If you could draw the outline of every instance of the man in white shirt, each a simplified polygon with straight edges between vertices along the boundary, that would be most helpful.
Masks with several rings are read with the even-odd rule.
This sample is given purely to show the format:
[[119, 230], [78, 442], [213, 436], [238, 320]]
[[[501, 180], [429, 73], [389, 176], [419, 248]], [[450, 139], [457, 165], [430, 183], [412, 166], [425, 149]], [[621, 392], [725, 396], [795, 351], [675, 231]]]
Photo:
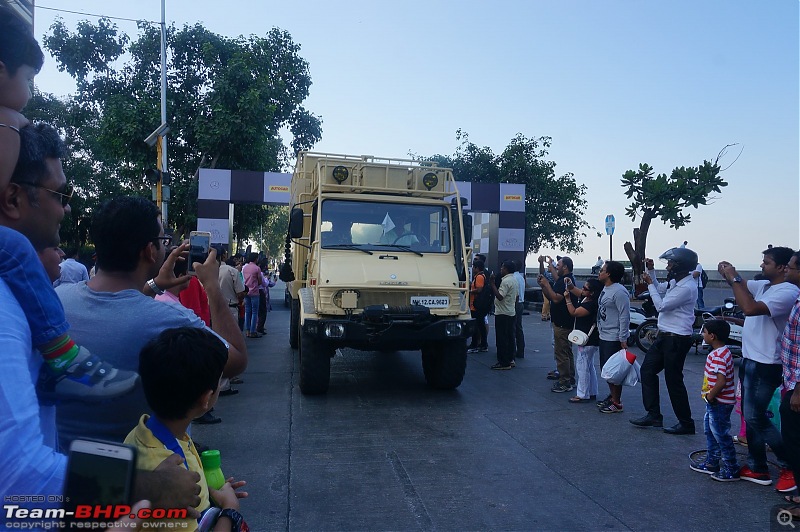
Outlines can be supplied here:
[[795, 487], [795, 480], [791, 470], [786, 467], [786, 456], [781, 434], [765, 414], [776, 389], [781, 385], [783, 368], [778, 341], [786, 325], [791, 310], [800, 290], [795, 284], [786, 281], [785, 274], [794, 250], [784, 247], [773, 247], [763, 251], [761, 267], [763, 280], [745, 281], [730, 263], [724, 261], [719, 264], [718, 271], [732, 287], [737, 304], [746, 316], [742, 337], [743, 343], [743, 357], [740, 369], [740, 379], [742, 386], [742, 410], [746, 424], [749, 461], [739, 471], [741, 479], [767, 486], [772, 483], [768, 467], [765, 444], [771, 447], [782, 469], [775, 489], [782, 492], [792, 492]]
[[692, 277], [696, 280], [698, 292], [696, 303], [696, 307], [701, 309], [705, 307], [703, 292], [704, 288], [702, 284], [702, 279], [703, 269], [702, 265], [698, 263], [697, 267], [695, 269], [692, 273]]
[[53, 283], [55, 288], [62, 284], [76, 283], [89, 280], [89, 275], [85, 266], [76, 260], [79, 254], [78, 247], [66, 248], [66, 259], [60, 265], [60, 277]]
[[663, 418], [660, 408], [659, 385], [658, 374], [663, 370], [668, 392], [678, 423], [674, 426], [662, 429], [669, 434], [695, 434], [695, 426], [683, 377], [683, 369], [686, 356], [692, 344], [692, 329], [694, 321], [694, 307], [697, 297], [697, 285], [691, 274], [698, 264], [697, 253], [687, 248], [671, 248], [658, 258], [667, 260], [668, 282], [657, 284], [652, 259], [647, 259], [647, 272], [643, 276], [653, 303], [658, 311], [658, 335], [646, 355], [641, 368], [642, 398], [647, 414], [641, 418], [629, 421], [636, 426], [663, 426]]
[[515, 305], [515, 358], [525, 358], [525, 343], [524, 334], [522, 326], [522, 317], [524, 309], [525, 284], [524, 269], [521, 261], [514, 261], [517, 271], [513, 273], [518, 286], [518, 294], [517, 301]]

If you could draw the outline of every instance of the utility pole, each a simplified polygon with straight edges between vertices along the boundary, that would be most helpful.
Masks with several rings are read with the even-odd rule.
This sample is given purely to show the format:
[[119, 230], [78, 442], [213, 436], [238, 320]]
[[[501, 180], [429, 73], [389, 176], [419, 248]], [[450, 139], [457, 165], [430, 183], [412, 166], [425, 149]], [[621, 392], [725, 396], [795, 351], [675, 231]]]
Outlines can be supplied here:
[[[161, 21], [160, 25], [161, 41], [161, 124], [167, 124], [166, 93], [166, 36], [165, 13], [165, 0], [161, 0]], [[162, 176], [167, 175], [168, 170], [167, 147], [167, 137], [163, 134], [159, 135], [158, 142], [159, 149], [157, 151], [158, 159], [158, 170], [160, 170]], [[162, 212], [162, 223], [165, 228], [168, 226], [168, 204], [164, 197], [164, 193], [167, 192], [167, 199], [169, 199], [169, 188], [164, 192], [162, 184], [163, 179], [159, 179], [157, 185], [157, 200]]]

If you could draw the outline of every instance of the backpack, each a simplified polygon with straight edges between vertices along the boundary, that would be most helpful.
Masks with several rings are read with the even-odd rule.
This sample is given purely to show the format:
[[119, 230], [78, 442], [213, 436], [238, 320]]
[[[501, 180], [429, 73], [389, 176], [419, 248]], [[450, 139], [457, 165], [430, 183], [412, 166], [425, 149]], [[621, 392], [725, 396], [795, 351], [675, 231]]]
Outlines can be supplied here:
[[708, 277], [704, 269], [701, 272], [700, 279], [702, 288], [705, 289], [707, 285], [708, 281]]
[[479, 274], [484, 277], [484, 286], [482, 290], [475, 295], [474, 304], [476, 311], [482, 313], [486, 313], [489, 311], [494, 300], [494, 295], [488, 284], [489, 280], [484, 273]]

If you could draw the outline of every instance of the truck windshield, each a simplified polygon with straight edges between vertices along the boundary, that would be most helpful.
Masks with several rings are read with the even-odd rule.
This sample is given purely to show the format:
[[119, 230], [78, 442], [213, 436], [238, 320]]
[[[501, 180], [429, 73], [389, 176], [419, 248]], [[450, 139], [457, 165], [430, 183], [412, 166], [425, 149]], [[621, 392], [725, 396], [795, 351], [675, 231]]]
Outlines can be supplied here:
[[450, 233], [451, 224], [449, 211], [445, 206], [341, 200], [328, 199], [323, 201], [320, 213], [321, 226], [320, 231], [321, 247], [327, 249], [352, 249], [385, 251], [406, 249], [413, 252], [436, 253], [449, 253], [451, 248]]

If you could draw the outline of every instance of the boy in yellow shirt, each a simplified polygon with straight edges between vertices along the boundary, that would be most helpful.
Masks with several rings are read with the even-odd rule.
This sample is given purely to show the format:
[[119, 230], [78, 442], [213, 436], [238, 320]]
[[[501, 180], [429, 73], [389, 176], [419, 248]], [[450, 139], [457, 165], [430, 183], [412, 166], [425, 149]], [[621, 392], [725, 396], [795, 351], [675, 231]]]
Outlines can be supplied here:
[[[213, 529], [217, 531], [246, 531], [247, 527], [239, 513], [239, 498], [247, 497], [248, 493], [234, 491], [245, 485], [245, 481], [236, 481], [231, 476], [219, 490], [210, 489], [203, 474], [202, 463], [193, 442], [186, 432], [192, 420], [204, 414], [216, 404], [223, 369], [227, 360], [227, 348], [217, 336], [204, 329], [186, 327], [166, 330], [146, 345], [140, 353], [139, 371], [146, 399], [154, 415], [143, 415], [138, 425], [126, 437], [125, 442], [138, 448], [137, 469], [153, 470], [166, 458], [175, 453], [183, 456], [185, 468], [200, 473], [200, 505], [195, 508], [202, 513], [210, 508], [212, 500], [222, 511]], [[198, 522], [192, 519], [182, 520], [186, 530], [197, 530]]]

